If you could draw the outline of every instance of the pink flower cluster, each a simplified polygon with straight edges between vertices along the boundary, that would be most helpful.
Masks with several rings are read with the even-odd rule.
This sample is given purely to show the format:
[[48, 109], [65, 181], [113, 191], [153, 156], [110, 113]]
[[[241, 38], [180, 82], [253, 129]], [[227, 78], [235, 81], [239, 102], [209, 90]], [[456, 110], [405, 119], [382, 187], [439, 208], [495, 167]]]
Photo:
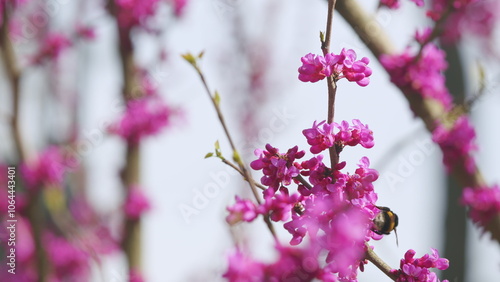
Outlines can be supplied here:
[[[58, 226], [41, 222], [42, 229], [38, 231], [41, 236], [42, 247], [46, 254], [46, 260], [50, 269], [46, 281], [71, 281], [80, 282], [89, 281], [91, 273], [91, 265], [95, 263], [94, 259], [105, 254], [118, 250], [119, 242], [112, 236], [109, 227], [104, 224], [103, 215], [96, 213], [81, 194], [75, 195], [76, 191], [72, 191], [67, 199], [68, 213], [64, 214], [65, 218], [71, 219], [72, 225], [79, 227], [63, 234]], [[7, 276], [1, 276], [7, 281], [39, 281], [41, 278], [36, 268], [36, 248], [33, 230], [30, 221], [25, 215], [26, 211], [17, 201], [21, 197], [26, 198], [35, 194], [20, 188], [16, 193], [16, 211], [20, 212], [16, 216], [16, 242], [15, 249], [16, 267], [15, 273], [10, 280]], [[7, 229], [3, 228], [0, 232], [0, 241], [7, 242], [9, 234]], [[0, 270], [6, 272], [9, 260], [6, 256], [0, 259], [1, 265]], [[7, 219], [8, 214], [6, 211], [0, 218], [3, 221]], [[57, 191], [63, 195], [64, 191]]]
[[427, 27], [429, 28], [424, 28], [415, 32], [415, 40], [422, 45], [427, 44], [428, 42], [431, 38], [432, 32], [432, 28]]
[[249, 222], [253, 221], [258, 215], [257, 206], [251, 201], [247, 199], [242, 199], [236, 195], [235, 198], [236, 202], [233, 206], [227, 207], [229, 214], [226, 218], [226, 220], [231, 226], [242, 221]]
[[38, 51], [31, 60], [35, 64], [39, 64], [46, 60], [56, 60], [61, 54], [65, 50], [72, 46], [72, 41], [65, 35], [61, 33], [51, 33], [46, 36], [42, 41], [41, 39], [41, 45]]
[[[380, 4], [381, 6], [385, 6], [391, 9], [398, 9], [400, 6], [400, 0], [380, 0]], [[421, 7], [425, 5], [424, 0], [410, 0], [413, 2], [418, 6]]]
[[[444, 24], [443, 31], [441, 37], [445, 43], [453, 43], [459, 41], [465, 33], [466, 34], [489, 41], [493, 38], [496, 25], [498, 22], [498, 16], [500, 13], [500, 5], [498, 1], [474, 1], [455, 10], [449, 15]], [[430, 11], [429, 14], [435, 18], [440, 16]]]
[[34, 160], [21, 165], [21, 174], [26, 184], [29, 189], [38, 189], [45, 185], [54, 186], [61, 186], [64, 174], [67, 169], [68, 161], [57, 147], [50, 147], [39, 154], [39, 156]]
[[[228, 209], [229, 215], [226, 219], [230, 225], [241, 221], [251, 222], [259, 215], [269, 215], [272, 221], [286, 222], [283, 227], [292, 235], [290, 245], [300, 245], [308, 235], [308, 247], [292, 249], [300, 253], [311, 251], [309, 261], [316, 266], [305, 272], [310, 279], [317, 278], [325, 281], [352, 280], [356, 278], [358, 270], [364, 263], [365, 242], [372, 239], [380, 239], [381, 236], [372, 231], [374, 218], [380, 211], [376, 205], [377, 196], [372, 183], [378, 179], [378, 172], [370, 168], [368, 158], [362, 158], [358, 168], [353, 174], [340, 172], [346, 166], [344, 161], [331, 169], [324, 164], [322, 154], [300, 163], [296, 161], [305, 155], [305, 151], [299, 151], [297, 146], [282, 154], [275, 148], [268, 144], [265, 150], [256, 150], [256, 155], [260, 158], [250, 163], [253, 170], [263, 170], [262, 184], [268, 187], [263, 193], [265, 202], [258, 206], [251, 201], [236, 197], [236, 203]], [[258, 263], [239, 253], [230, 258], [230, 267], [225, 276], [231, 281], [260, 281], [274, 277], [286, 277], [290, 274], [304, 273], [299, 260], [295, 263], [283, 261], [291, 249], [278, 247], [281, 259], [271, 264]], [[373, 146], [372, 132], [364, 125], [356, 119], [351, 126], [347, 123], [329, 125], [324, 122], [314, 124], [312, 129], [306, 130], [304, 134], [312, 147], [318, 146], [324, 149], [338, 142], [342, 145], [362, 145], [367, 148]], [[297, 186], [297, 192], [293, 193], [289, 191], [293, 183]], [[335, 125], [340, 130], [334, 135], [332, 130]], [[320, 258], [326, 257], [320, 268]], [[304, 176], [310, 184], [305, 184]]]
[[143, 26], [148, 18], [152, 16], [156, 13], [159, 0], [115, 0], [117, 11], [117, 17], [120, 27], [126, 30], [136, 26]]
[[[310, 281], [321, 276], [322, 272], [316, 259], [318, 255], [314, 248], [297, 248], [285, 247], [278, 244], [275, 248], [279, 254], [278, 258], [275, 262], [266, 264], [254, 260], [239, 250], [229, 256], [229, 264], [227, 272], [222, 276], [231, 282], [264, 281]], [[335, 280], [323, 280], [326, 281], [337, 281]]]
[[[310, 190], [300, 186], [298, 190], [303, 197], [301, 204], [305, 210], [303, 213], [293, 212], [291, 221], [283, 225], [293, 236], [291, 244], [295, 245], [300, 243], [306, 235], [310, 225], [310, 221], [328, 222], [328, 218], [349, 208], [359, 209], [371, 222], [379, 211], [375, 204], [377, 199], [377, 195], [374, 191], [373, 182], [378, 179], [378, 171], [369, 168], [369, 161], [366, 157], [362, 158], [360, 165], [353, 175], [345, 174], [340, 171], [345, 165], [345, 161], [341, 163], [333, 170], [327, 167], [322, 161], [322, 156], [320, 155], [302, 163], [303, 170], [301, 174], [307, 177], [312, 186]], [[366, 224], [366, 238], [368, 241], [370, 237], [378, 239], [381, 238], [371, 231], [371, 224]], [[336, 206], [338, 210], [331, 207]], [[324, 227], [318, 227], [320, 230]], [[328, 212], [324, 211], [328, 208]]]
[[271, 219], [276, 222], [281, 221], [285, 221], [289, 219], [293, 208], [298, 203], [300, 203], [303, 198], [301, 194], [297, 193], [290, 195], [288, 189], [281, 187], [279, 193], [274, 194], [268, 193], [263, 197], [265, 201], [262, 205], [258, 206], [248, 199], [242, 199], [236, 195], [236, 202], [234, 205], [227, 208], [229, 214], [226, 218], [226, 220], [231, 226], [242, 221], [251, 222], [259, 215], [269, 215]]
[[401, 4], [400, 0], [380, 0], [380, 6], [385, 6], [391, 9], [397, 9], [399, 8]]
[[461, 203], [469, 208], [469, 215], [475, 223], [477, 223], [482, 226], [486, 226], [492, 218], [500, 213], [500, 187], [496, 185], [495, 186], [475, 189], [468, 187], [464, 189], [462, 194]]
[[427, 12], [427, 16], [431, 18], [432, 20], [436, 21], [440, 20], [443, 16], [445, 16], [449, 9], [451, 8], [453, 12], [455, 11], [464, 9], [471, 4], [478, 2], [481, 0], [434, 0], [432, 2], [431, 9]]
[[[335, 145], [341, 151], [346, 145], [351, 146], [355, 146], [359, 144], [366, 148], [370, 148], [374, 146], [373, 133], [368, 126], [363, 124], [355, 118], [351, 127], [347, 121], [342, 121], [341, 124], [334, 123], [332, 124], [327, 124], [325, 120], [318, 124], [315, 120], [313, 124], [312, 128], [303, 130], [303, 134], [307, 139], [308, 144], [311, 145], [310, 151], [314, 154], [317, 154]], [[338, 132], [334, 134], [334, 128], [338, 128]]]
[[188, 0], [168, 0], [170, 1], [174, 11], [175, 16], [178, 17], [182, 16], [183, 13], [188, 2]]
[[467, 116], [460, 116], [455, 122], [452, 128], [448, 128], [444, 125], [440, 124], [432, 133], [432, 140], [438, 144], [442, 150], [443, 154], [443, 161], [448, 171], [448, 173], [456, 162], [464, 163], [467, 170], [470, 174], [474, 171], [476, 167], [474, 159], [471, 154], [477, 147], [474, 141], [476, 136], [475, 131]]
[[[431, 268], [436, 268], [440, 270], [446, 270], [449, 266], [449, 261], [444, 258], [440, 258], [437, 250], [432, 248], [431, 249], [432, 255], [427, 254], [420, 258], [416, 259], [415, 260], [414, 256], [416, 252], [411, 249], [407, 251], [404, 257], [401, 261], [399, 270], [392, 270], [393, 274], [397, 275], [397, 282], [410, 282], [414, 281], [425, 282], [440, 282], [435, 273], [428, 270]], [[444, 282], [449, 280], [443, 280]]]
[[[275, 246], [280, 256], [275, 262], [266, 264], [256, 261], [239, 251], [229, 257], [229, 267], [224, 276], [229, 281], [288, 281], [296, 277], [300, 281], [310, 281], [315, 278], [324, 281], [355, 281], [357, 274], [357, 269], [365, 263], [363, 258], [365, 250], [364, 243], [368, 234], [371, 221], [361, 209], [340, 206], [343, 210], [339, 209], [328, 200], [322, 201], [318, 199], [315, 206], [310, 206], [311, 213], [304, 219], [309, 230], [322, 231], [310, 233], [314, 240], [310, 240], [307, 246], [299, 247], [284, 247], [280, 245]], [[320, 216], [319, 220], [313, 217], [312, 210], [314, 210], [314, 216]], [[320, 262], [325, 259], [326, 266]]]
[[135, 269], [131, 269], [129, 272], [129, 281], [132, 282], [144, 282], [145, 280], [140, 270]]
[[294, 160], [302, 158], [306, 153], [303, 151], [298, 151], [298, 147], [296, 146], [288, 150], [286, 154], [280, 154], [278, 149], [271, 146], [272, 145], [266, 144], [266, 150], [256, 149], [254, 154], [260, 158], [250, 164], [251, 168], [255, 170], [262, 170], [264, 175], [261, 179], [262, 184], [271, 188], [272, 192], [269, 194], [274, 194], [281, 185], [290, 185], [293, 177], [299, 176], [299, 164]]
[[51, 233], [46, 233], [44, 239], [44, 245], [46, 248], [48, 257], [54, 270], [54, 275], [56, 276], [53, 281], [64, 281], [68, 279], [74, 279], [71, 281], [88, 281], [90, 273], [90, 261], [91, 257], [89, 253], [80, 247], [77, 247], [75, 243], [69, 242], [66, 238], [57, 236]]
[[142, 188], [137, 186], [133, 186], [129, 188], [129, 192], [124, 205], [124, 210], [125, 214], [128, 219], [136, 220], [140, 218], [143, 213], [147, 211], [151, 208], [148, 198], [144, 194]]
[[445, 59], [445, 53], [433, 44], [428, 44], [423, 49], [419, 58], [411, 54], [409, 50], [397, 55], [382, 55], [380, 61], [391, 77], [391, 81], [396, 85], [404, 89], [410, 90], [420, 95], [424, 98], [428, 98], [433, 99], [441, 103], [446, 110], [450, 110], [452, 106], [452, 98], [445, 84], [445, 79], [443, 72], [447, 67], [447, 63]]
[[88, 40], [92, 40], [96, 38], [96, 33], [94, 28], [90, 26], [79, 24], [77, 24], [75, 29], [77, 37], [82, 38]]
[[369, 77], [372, 73], [372, 70], [368, 67], [369, 59], [364, 57], [360, 60], [356, 60], [357, 55], [353, 49], [342, 49], [341, 53], [337, 55], [330, 53], [323, 56], [310, 53], [301, 58], [302, 66], [298, 68], [299, 74], [298, 79], [304, 82], [315, 82], [331, 76], [337, 81], [345, 77], [348, 81], [355, 82], [361, 86], [367, 86], [369, 83]]
[[[147, 27], [147, 20], [155, 15], [159, 8], [158, 6], [165, 1], [155, 0], [116, 0], [117, 13], [117, 17], [120, 27], [126, 30], [130, 29], [136, 26]], [[168, 1], [172, 7], [175, 17], [181, 17], [183, 13], [188, 2], [188, 0], [168, 0]]]
[[130, 143], [137, 144], [145, 137], [157, 134], [165, 127], [170, 124], [172, 116], [176, 114], [175, 111], [166, 106], [158, 95], [148, 95], [142, 98], [131, 100], [127, 103], [127, 107], [126, 111], [119, 121], [109, 127], [110, 132], [119, 135]]

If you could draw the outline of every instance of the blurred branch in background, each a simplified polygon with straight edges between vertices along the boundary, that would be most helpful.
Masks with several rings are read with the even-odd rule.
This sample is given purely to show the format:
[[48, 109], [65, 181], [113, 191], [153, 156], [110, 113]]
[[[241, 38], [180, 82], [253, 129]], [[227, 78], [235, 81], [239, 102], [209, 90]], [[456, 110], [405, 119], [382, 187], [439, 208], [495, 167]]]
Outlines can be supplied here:
[[[443, 271], [443, 276], [448, 278], [451, 281], [465, 281], [466, 263], [465, 251], [466, 241], [466, 213], [464, 208], [458, 204], [462, 194], [462, 186], [450, 175], [446, 175], [446, 188], [447, 192], [446, 201], [445, 224], [443, 230], [443, 238], [445, 246], [444, 255], [451, 261], [449, 269]], [[443, 48], [445, 50], [447, 59], [449, 66], [445, 73], [446, 79], [446, 85], [454, 97], [455, 103], [460, 104], [465, 103], [465, 78], [463, 72], [463, 65], [460, 58], [460, 54], [457, 44], [448, 45], [444, 43]]]

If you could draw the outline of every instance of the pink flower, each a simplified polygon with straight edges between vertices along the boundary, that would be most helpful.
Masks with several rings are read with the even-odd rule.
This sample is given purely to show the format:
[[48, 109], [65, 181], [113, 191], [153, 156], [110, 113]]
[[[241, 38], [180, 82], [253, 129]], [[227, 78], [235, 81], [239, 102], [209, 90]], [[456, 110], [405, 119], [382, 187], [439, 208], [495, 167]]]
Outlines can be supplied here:
[[465, 8], [469, 5], [477, 2], [481, 2], [478, 0], [450, 0], [452, 1], [446, 0], [434, 0], [433, 2], [432, 0], [431, 10], [430, 8], [427, 12], [427, 16], [434, 20], [434, 21], [438, 21], [440, 19], [444, 16], [447, 16], [447, 11], [449, 7], [451, 3], [453, 8], [452, 12], [456, 12], [456, 10], [460, 10]]
[[269, 214], [272, 221], [284, 221], [290, 219], [292, 209], [294, 208], [295, 204], [299, 203], [302, 199], [301, 195], [297, 193], [290, 195], [287, 188], [280, 188], [280, 192], [273, 195], [265, 195], [265, 203], [259, 207], [259, 214]]
[[350, 146], [355, 146], [359, 144], [366, 148], [372, 148], [374, 145], [373, 136], [373, 132], [369, 129], [368, 125], [365, 125], [355, 118], [351, 127], [347, 121], [342, 121], [341, 124], [334, 123], [334, 126], [340, 131], [335, 134], [335, 142], [342, 148], [347, 145]]
[[420, 58], [416, 61], [416, 55], [411, 55], [408, 49], [404, 53], [397, 55], [382, 55], [380, 61], [391, 77], [391, 81], [400, 88], [408, 89], [420, 95], [424, 98], [428, 98], [433, 99], [441, 103], [446, 110], [450, 110], [452, 105], [452, 98], [447, 89], [445, 83], [445, 79], [443, 72], [447, 67], [447, 63], [445, 59], [445, 53], [433, 44], [427, 44], [423, 49]]
[[55, 275], [60, 281], [64, 281], [68, 279], [75, 279], [71, 281], [88, 281], [90, 270], [90, 255], [85, 251], [74, 243], [70, 242], [65, 238], [56, 236], [50, 232], [44, 235], [44, 245], [49, 259], [54, 270]]
[[171, 4], [173, 5], [174, 11], [175, 16], [179, 17], [182, 16], [183, 13], [187, 4], [188, 0], [170, 0]]
[[303, 248], [287, 247], [278, 245], [274, 248], [278, 251], [279, 255], [278, 259], [274, 263], [267, 265], [265, 269], [266, 279], [260, 281], [313, 281], [316, 276], [320, 273], [320, 266], [317, 260], [318, 254], [318, 248], [314, 246], [308, 246]]
[[157, 5], [160, 0], [116, 0], [117, 14], [118, 22], [121, 27], [127, 29], [137, 26], [143, 25], [146, 19], [154, 15], [157, 9]]
[[32, 59], [33, 63], [38, 64], [42, 63], [44, 59], [52, 60], [56, 60], [60, 55], [64, 51], [69, 48], [72, 44], [71, 40], [65, 35], [61, 33], [51, 33], [46, 36], [42, 41], [41, 45], [36, 55]]
[[21, 173], [26, 183], [27, 187], [31, 189], [49, 185], [52, 186], [61, 186], [63, 181], [64, 174], [68, 167], [68, 160], [64, 158], [60, 150], [56, 147], [49, 147], [44, 151], [34, 160], [21, 165]]
[[329, 271], [337, 273], [340, 278], [347, 279], [356, 279], [358, 266], [361, 260], [363, 260], [365, 249], [365, 240], [371, 227], [371, 222], [367, 214], [361, 210], [354, 207], [352, 207], [341, 213], [337, 213], [330, 224], [330, 229], [325, 234], [325, 238], [319, 241], [325, 243], [325, 247], [328, 252], [326, 262], [330, 264]]
[[489, 187], [474, 189], [468, 187], [464, 189], [462, 194], [461, 203], [469, 208], [469, 215], [475, 223], [477, 223], [482, 226], [486, 226], [492, 218], [500, 212], [500, 187], [496, 185], [490, 188]]
[[370, 163], [368, 157], [363, 157], [358, 165], [359, 167], [352, 176], [349, 176], [345, 184], [345, 191], [349, 199], [353, 199], [362, 198], [368, 193], [373, 192], [374, 188], [372, 183], [378, 179], [378, 172], [374, 169], [369, 168]]
[[[400, 263], [400, 269], [391, 271], [397, 276], [397, 282], [417, 281], [428, 282], [439, 282], [435, 273], [430, 272], [429, 268], [437, 268], [441, 270], [446, 270], [449, 266], [449, 261], [444, 258], [440, 258], [437, 250], [432, 248], [431, 249], [432, 255], [427, 254], [422, 257], [418, 259], [414, 259], [415, 251], [411, 249], [407, 251], [404, 257]], [[444, 280], [444, 282], [448, 280]]]
[[455, 123], [451, 129], [441, 124], [432, 132], [432, 140], [438, 144], [441, 148], [443, 153], [443, 161], [448, 171], [448, 173], [457, 162], [465, 162], [465, 167], [470, 174], [474, 171], [476, 166], [471, 153], [477, 149], [475, 142], [475, 131], [469, 120], [466, 116], [460, 116], [455, 122]]
[[79, 24], [77, 24], [76, 28], [76, 32], [78, 36], [84, 39], [91, 40], [95, 39], [96, 37], [95, 29], [93, 27]]
[[308, 144], [311, 145], [310, 151], [314, 154], [317, 154], [333, 146], [335, 140], [333, 134], [333, 125], [326, 123], [326, 121], [323, 121], [318, 124], [315, 120], [312, 128], [303, 130], [304, 135], [307, 139]]
[[488, 41], [489, 41], [493, 38], [496, 25], [498, 21], [498, 14], [500, 11], [500, 6], [498, 1], [476, 1], [476, 2], [463, 6], [463, 7], [453, 11], [447, 18], [444, 24], [443, 31], [441, 36], [444, 42], [450, 44], [454, 43], [460, 40], [465, 34]]
[[292, 220], [284, 225], [285, 229], [289, 231], [293, 236], [289, 244], [296, 245], [300, 244], [305, 236], [309, 233], [310, 239], [310, 243], [318, 248], [327, 252], [326, 261], [327, 265], [323, 270], [323, 274], [330, 273], [336, 273], [338, 277], [350, 281], [356, 277], [359, 264], [363, 257], [364, 251], [364, 243], [371, 238], [371, 229], [372, 223], [371, 215], [363, 210], [352, 205], [342, 197], [342, 193], [334, 193], [330, 194], [324, 194], [318, 197], [312, 196], [303, 201], [304, 211], [301, 215], [295, 213]]
[[417, 30], [415, 34], [415, 40], [421, 44], [422, 44], [426, 43], [430, 38], [432, 32], [432, 28], [428, 28], [430, 27], [419, 30]]
[[302, 66], [298, 68], [299, 74], [299, 80], [306, 82], [316, 82], [332, 75], [336, 82], [340, 79], [345, 78], [350, 81], [354, 81], [361, 86], [365, 86], [369, 84], [369, 77], [372, 73], [372, 70], [368, 67], [369, 59], [365, 57], [360, 60], [356, 61], [356, 54], [354, 50], [348, 49], [349, 50], [343, 49], [339, 55], [332, 53], [326, 54], [325, 57], [319, 55], [315, 55], [310, 53], [301, 58]]
[[[380, 4], [381, 6], [385, 6], [391, 9], [396, 9], [400, 8], [400, 0], [380, 0]], [[425, 4], [423, 0], [410, 0], [413, 2], [419, 7], [421, 7]]]
[[[352, 146], [360, 145], [366, 148], [371, 148], [374, 146], [373, 133], [368, 126], [363, 124], [355, 118], [351, 127], [347, 121], [342, 121], [341, 124], [333, 123], [328, 125], [325, 120], [319, 123], [319, 124], [315, 121], [312, 128], [303, 130], [303, 134], [307, 139], [308, 144], [311, 145], [310, 151], [314, 154], [317, 154], [335, 145], [341, 150], [347, 145]], [[336, 134], [332, 133], [335, 127], [339, 130]]]
[[[342, 73], [345, 78], [349, 81], [354, 82], [363, 87], [368, 85], [370, 80], [369, 81], [369, 77], [372, 73], [372, 70], [367, 66], [369, 63], [369, 58], [364, 57], [360, 60], [356, 61], [356, 54], [354, 50], [350, 49], [346, 50], [347, 49], [342, 49], [340, 56], [341, 56], [343, 60], [343, 64]], [[343, 78], [338, 71], [338, 79]]]
[[324, 57], [320, 55], [315, 55], [310, 53], [301, 58], [301, 60], [303, 65], [299, 68], [299, 80], [306, 82], [316, 82], [325, 78], [328, 74], [328, 70], [326, 67], [326, 63]]
[[[334, 183], [335, 183], [334, 179], [338, 179], [338, 175], [335, 171], [328, 167], [322, 162], [323, 156], [319, 155], [301, 163], [302, 170], [301, 175], [309, 177], [309, 181], [313, 186], [310, 192], [316, 195], [319, 195], [324, 193], [328, 194], [335, 190]], [[301, 193], [305, 196], [309, 195], [307, 194]]]
[[235, 224], [242, 221], [249, 222], [253, 221], [258, 215], [257, 208], [252, 201], [235, 196], [236, 202], [233, 206], [227, 207], [229, 214], [226, 218], [226, 221], [231, 225]]
[[380, 0], [380, 4], [381, 6], [385, 6], [391, 9], [398, 9], [400, 6], [400, 1], [398, 0]]
[[425, 4], [424, 0], [410, 0], [413, 2], [419, 7], [423, 7]]
[[129, 282], [143, 282], [146, 280], [143, 277], [142, 273], [137, 269], [131, 269], [129, 272]]
[[272, 145], [266, 144], [266, 151], [259, 149], [255, 150], [255, 155], [260, 157], [259, 159], [252, 161], [250, 165], [253, 170], [262, 170], [264, 175], [261, 179], [262, 184], [271, 188], [264, 192], [272, 194], [272, 193], [276, 192], [281, 185], [285, 186], [291, 184], [292, 178], [299, 175], [298, 163], [295, 162], [296, 159], [300, 159], [305, 155], [305, 151], [298, 151], [298, 147], [296, 146], [288, 150], [286, 154], [280, 154], [278, 149], [271, 146]]
[[110, 132], [120, 136], [130, 143], [137, 144], [145, 137], [157, 134], [165, 127], [170, 124], [172, 116], [176, 114], [174, 110], [166, 106], [158, 95], [149, 95], [142, 98], [129, 101], [127, 104], [127, 110], [119, 121], [109, 127]]
[[140, 218], [143, 213], [151, 209], [150, 203], [147, 197], [143, 194], [143, 189], [137, 186], [133, 186], [129, 188], [129, 192], [124, 204], [124, 210], [125, 214], [128, 219], [136, 220]]
[[222, 276], [231, 282], [257, 282], [264, 281], [264, 264], [257, 262], [246, 256], [239, 250], [229, 256], [229, 263], [227, 271]]

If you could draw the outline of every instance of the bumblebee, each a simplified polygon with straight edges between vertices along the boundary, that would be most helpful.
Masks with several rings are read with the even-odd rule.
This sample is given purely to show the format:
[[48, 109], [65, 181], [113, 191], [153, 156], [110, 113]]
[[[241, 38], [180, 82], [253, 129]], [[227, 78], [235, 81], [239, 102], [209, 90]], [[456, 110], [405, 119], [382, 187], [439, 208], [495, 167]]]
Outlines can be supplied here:
[[390, 234], [393, 229], [396, 236], [396, 241], [398, 245], [398, 239], [396, 229], [398, 225], [398, 216], [387, 207], [377, 206], [380, 211], [375, 217], [373, 221], [373, 227], [372, 231], [380, 235], [384, 234], [386, 235]]

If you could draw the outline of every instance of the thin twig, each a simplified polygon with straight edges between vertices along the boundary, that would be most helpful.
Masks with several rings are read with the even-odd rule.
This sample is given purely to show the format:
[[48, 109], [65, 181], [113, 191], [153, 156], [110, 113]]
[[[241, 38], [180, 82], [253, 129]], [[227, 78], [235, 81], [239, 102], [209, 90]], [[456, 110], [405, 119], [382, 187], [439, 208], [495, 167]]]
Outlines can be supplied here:
[[336, 0], [328, 0], [327, 22], [327, 23], [324, 43], [323, 41], [322, 44], [321, 48], [324, 56], [331, 51], [329, 51], [331, 38], [331, 33], [333, 25], [333, 16], [335, 8], [336, 2]]
[[420, 48], [417, 54], [414, 59], [414, 62], [418, 62], [421, 58], [424, 47], [435, 39], [440, 35], [442, 34], [443, 30], [443, 25], [453, 9], [453, 1], [449, 1], [444, 12], [443, 12], [441, 16], [436, 22], [429, 36], [425, 41], [421, 43]]
[[[220, 122], [227, 138], [233, 151], [233, 156], [245, 178], [249, 184], [252, 192], [259, 206], [262, 202], [258, 192], [256, 188], [255, 182], [252, 177], [241, 158], [236, 147], [232, 137], [227, 127], [224, 117], [220, 108], [216, 97], [212, 95], [210, 89], [202, 71], [196, 64], [192, 64], [196, 70], [201, 80], [206, 92], [210, 99], [217, 113]], [[277, 240], [277, 236], [275, 230], [269, 217], [269, 215], [265, 215], [264, 220], [273, 237]]]
[[296, 179], [297, 180], [308, 189], [311, 190], [312, 188], [311, 184], [306, 181], [302, 176], [302, 175], [299, 174], [298, 176], [293, 179]]
[[391, 272], [392, 268], [386, 263], [376, 254], [368, 243], [365, 243], [366, 248], [365, 257], [367, 260], [371, 262], [385, 274], [390, 278], [395, 281], [396, 281], [397, 277]]
[[[253, 181], [253, 178], [249, 179], [246, 178], [245, 175], [241, 169], [237, 166], [231, 162], [224, 158], [221, 158], [221, 161], [225, 164], [229, 166], [235, 170], [242, 176], [245, 181]], [[267, 188], [264, 186], [254, 181], [254, 185], [258, 188], [262, 190], [266, 190]]]
[[[328, 89], [328, 117], [327, 121], [330, 125], [334, 122], [335, 104], [336, 95], [337, 89], [336, 83], [334, 78], [330, 76], [331, 77], [327, 77]], [[338, 164], [339, 160], [339, 151], [338, 153], [335, 145], [331, 147], [330, 146], [329, 151], [331, 166], [332, 169]]]
[[[327, 24], [326, 29], [325, 39], [322, 43], [321, 48], [325, 57], [330, 51], [330, 47], [331, 35], [333, 24], [333, 17], [335, 9], [336, 0], [328, 0]], [[331, 124], [334, 120], [335, 106], [335, 100], [337, 88], [335, 79], [331, 76], [327, 77], [328, 97], [328, 113], [327, 122]], [[339, 155], [335, 147], [336, 146], [329, 147], [329, 151], [331, 166], [333, 169], [338, 163], [339, 159]]]

